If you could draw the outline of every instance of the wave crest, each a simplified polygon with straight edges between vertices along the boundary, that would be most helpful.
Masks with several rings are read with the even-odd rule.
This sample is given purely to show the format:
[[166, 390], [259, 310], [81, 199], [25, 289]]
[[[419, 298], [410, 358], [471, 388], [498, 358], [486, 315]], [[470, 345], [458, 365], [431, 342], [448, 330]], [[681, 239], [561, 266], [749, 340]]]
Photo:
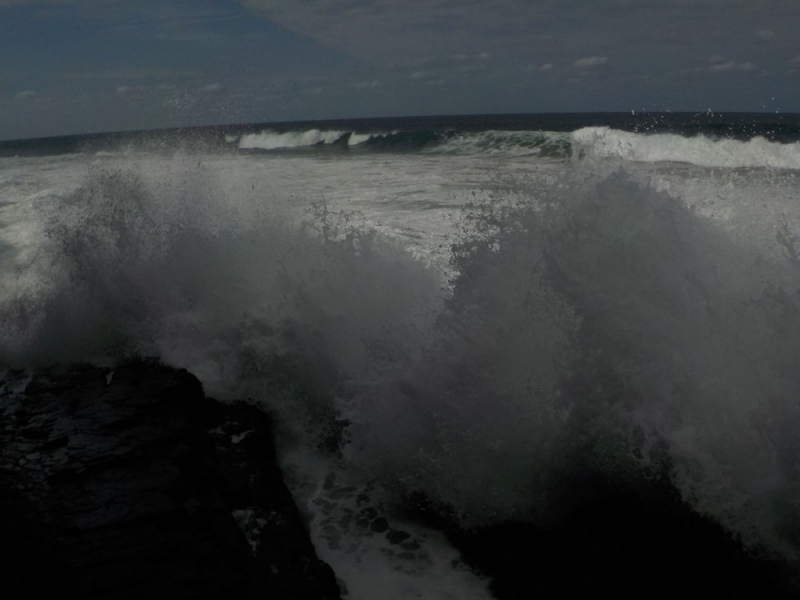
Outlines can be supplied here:
[[800, 169], [800, 143], [782, 143], [769, 141], [762, 137], [755, 137], [747, 141], [731, 139], [713, 139], [704, 135], [689, 137], [668, 133], [650, 134], [631, 133], [604, 127], [590, 127], [580, 129], [572, 133], [573, 156], [584, 158], [600, 158], [644, 162], [671, 162], [686, 163], [706, 167]]

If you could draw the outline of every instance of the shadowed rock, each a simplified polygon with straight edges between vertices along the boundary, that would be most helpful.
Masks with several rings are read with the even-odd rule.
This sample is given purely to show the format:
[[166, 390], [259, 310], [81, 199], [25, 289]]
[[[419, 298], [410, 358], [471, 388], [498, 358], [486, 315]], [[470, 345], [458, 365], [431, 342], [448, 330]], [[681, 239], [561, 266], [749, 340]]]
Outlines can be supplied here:
[[650, 482], [638, 490], [622, 488], [602, 479], [587, 476], [575, 480], [563, 491], [564, 499], [582, 497], [558, 521], [545, 528], [521, 521], [469, 529], [460, 527], [451, 513], [421, 495], [409, 497], [408, 514], [444, 531], [469, 565], [492, 579], [490, 589], [498, 600], [521, 600], [531, 598], [675, 598], [696, 596], [706, 598], [760, 598], [781, 599], [800, 598], [799, 566], [765, 554], [758, 549], [746, 549], [717, 523], [691, 510], [668, 481]]
[[8, 371], [0, 380], [0, 543], [11, 560], [4, 565], [4, 587], [21, 589], [18, 597], [38, 598], [54, 592], [67, 597], [115, 599], [130, 598], [229, 598], [328, 599], [340, 597], [332, 570], [316, 556], [298, 512], [280, 474], [275, 458], [270, 418], [260, 410], [242, 403], [226, 405], [204, 397], [199, 381], [193, 375], [149, 362], [136, 362], [112, 370], [84, 366], [60, 367], [28, 373]]

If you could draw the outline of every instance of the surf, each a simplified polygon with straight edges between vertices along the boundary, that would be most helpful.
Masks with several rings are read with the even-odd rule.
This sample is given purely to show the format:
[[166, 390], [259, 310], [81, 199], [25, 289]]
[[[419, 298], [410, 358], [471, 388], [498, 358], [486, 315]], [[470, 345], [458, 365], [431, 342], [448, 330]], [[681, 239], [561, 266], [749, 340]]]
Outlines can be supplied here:
[[[312, 157], [200, 153], [87, 155], [6, 160], [3, 189], [19, 194], [0, 208], [3, 225], [0, 364], [19, 367], [85, 361], [108, 365], [135, 356], [153, 356], [196, 373], [211, 396], [248, 399], [276, 414], [284, 466], [324, 558], [348, 577], [355, 596], [376, 582], [358, 581], [358, 561], [372, 561], [398, 588], [423, 590], [445, 580], [476, 597], [487, 597], [486, 583], [461, 564], [446, 540], [413, 518], [413, 507], [427, 506], [466, 532], [513, 521], [554, 531], [591, 501], [595, 482], [641, 495], [665, 483], [688, 509], [717, 523], [758, 557], [797, 560], [797, 425], [800, 283], [796, 173], [775, 164], [741, 167], [674, 162], [671, 136], [579, 130], [556, 139], [591, 138], [583, 146], [602, 150], [554, 159], [525, 153], [500, 159], [492, 153], [354, 154], [346, 180], [336, 178], [336, 163]], [[727, 147], [756, 163], [746, 142], [696, 137], [681, 142], [724, 158]], [[433, 168], [442, 187], [426, 184], [427, 204], [404, 202], [407, 186]], [[628, 140], [638, 155], [605, 152], [609, 139]], [[368, 195], [381, 171], [381, 189], [396, 193], [389, 202]], [[464, 139], [517, 143], [493, 130]], [[52, 173], [34, 175], [26, 161], [47, 161]], [[389, 530], [409, 534], [396, 544], [385, 538]], [[655, 143], [664, 151], [655, 158], [642, 154]], [[355, 526], [367, 508], [370, 526]], [[317, 184], [326, 194], [306, 193]]]

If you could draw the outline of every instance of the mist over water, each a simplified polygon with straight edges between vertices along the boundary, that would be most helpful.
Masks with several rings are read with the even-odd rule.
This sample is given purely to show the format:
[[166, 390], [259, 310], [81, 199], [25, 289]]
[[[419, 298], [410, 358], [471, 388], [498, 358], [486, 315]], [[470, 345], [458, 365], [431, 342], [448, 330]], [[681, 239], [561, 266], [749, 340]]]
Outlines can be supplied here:
[[[314, 449], [352, 477], [368, 483], [386, 507], [420, 492], [470, 527], [516, 518], [551, 525], [581, 501], [571, 484], [593, 473], [624, 487], [667, 476], [690, 506], [718, 521], [748, 544], [788, 558], [798, 558], [800, 499], [800, 239], [797, 177], [791, 169], [732, 170], [691, 165], [664, 165], [585, 155], [556, 164], [464, 162], [483, 178], [468, 191], [450, 187], [433, 199], [454, 206], [457, 221], [431, 207], [428, 231], [384, 233], [366, 201], [355, 211], [343, 203], [273, 202], [253, 170], [233, 185], [221, 175], [246, 160], [177, 155], [171, 159], [97, 160], [72, 185], [25, 205], [10, 204], [0, 214], [9, 232], [25, 223], [25, 234], [4, 248], [3, 288], [0, 297], [0, 363], [19, 366], [78, 361], [112, 362], [130, 355], [154, 355], [196, 373], [210, 394], [265, 403], [278, 414], [286, 444]], [[445, 270], [422, 257], [447, 257]]]

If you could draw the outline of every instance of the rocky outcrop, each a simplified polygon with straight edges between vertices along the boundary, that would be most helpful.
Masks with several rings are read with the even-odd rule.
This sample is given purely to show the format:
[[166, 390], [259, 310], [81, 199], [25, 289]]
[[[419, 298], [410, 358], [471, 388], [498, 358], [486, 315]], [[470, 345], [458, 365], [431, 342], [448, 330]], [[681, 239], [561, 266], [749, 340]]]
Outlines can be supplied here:
[[800, 599], [800, 566], [775, 557], [762, 550], [746, 548], [718, 524], [687, 507], [669, 480], [641, 482], [639, 486], [626, 488], [606, 479], [586, 475], [571, 482], [563, 491], [564, 504], [572, 504], [560, 520], [539, 528], [528, 521], [508, 522], [470, 529], [460, 527], [453, 515], [423, 497], [413, 497], [409, 503], [410, 514], [444, 531], [469, 565], [491, 579], [490, 589], [497, 600], [526, 600], [533, 597], [545, 599], [561, 598], [668, 599], [687, 597], [752, 599]]
[[340, 597], [332, 570], [318, 559], [276, 463], [270, 418], [263, 412], [244, 403], [224, 404], [205, 398], [199, 381], [193, 375], [151, 362], [136, 362], [111, 370], [87, 366], [51, 368], [30, 373], [9, 371], [0, 379], [0, 541], [4, 556], [13, 557], [2, 566], [5, 589], [18, 589], [17, 598], [39, 598], [54, 591], [60, 597], [117, 599], [130, 598], [212, 598], [331, 599]]

